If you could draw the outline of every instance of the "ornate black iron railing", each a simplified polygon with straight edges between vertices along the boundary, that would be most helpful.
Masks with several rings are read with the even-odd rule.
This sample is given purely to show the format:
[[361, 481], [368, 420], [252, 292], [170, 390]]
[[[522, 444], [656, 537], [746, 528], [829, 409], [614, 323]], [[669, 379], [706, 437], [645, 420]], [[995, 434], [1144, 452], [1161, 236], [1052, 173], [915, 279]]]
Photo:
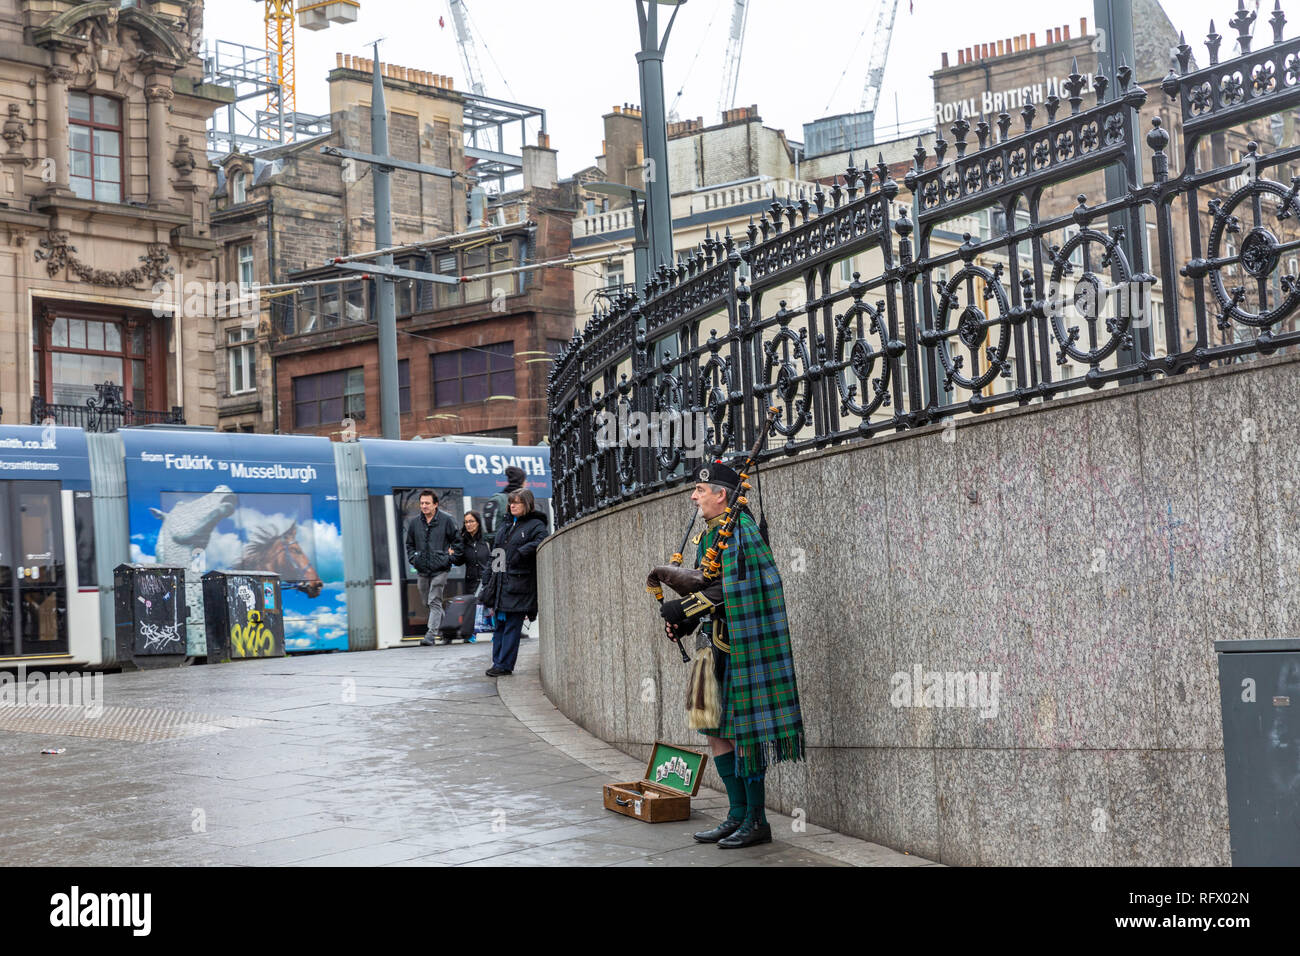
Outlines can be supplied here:
[[[1233, 17], [1242, 56], [1220, 64], [1218, 33], [1207, 36], [1208, 65], [1194, 71], [1185, 41], [1152, 104], [1127, 67], [1118, 69], [1115, 89], [1100, 75], [1089, 91], [1076, 65], [1064, 86], [1068, 114], [1056, 95], [1019, 111], [1019, 131], [1005, 111], [993, 123], [958, 120], [930, 154], [919, 142], [903, 185], [911, 196], [910, 211], [884, 162], [866, 172], [850, 167], [825, 193], [772, 204], [742, 239], [710, 235], [684, 264], [659, 270], [636, 297], [627, 293], [593, 315], [553, 366], [547, 390], [558, 524], [681, 481], [690, 436], [679, 416], [704, 419], [707, 429], [690, 456], [732, 455], [751, 445], [767, 404], [778, 403], [784, 414], [763, 455], [788, 454], [1006, 405], [1046, 401], [1061, 393], [1178, 374], [1300, 344], [1300, 151], [1293, 132], [1300, 124], [1300, 39], [1284, 40], [1281, 7], [1272, 13], [1273, 44], [1251, 51], [1250, 13]], [[607, 425], [635, 414], [668, 418], [656, 447]], [[1107, 169], [1120, 172], [1108, 199], [1100, 183]], [[1176, 124], [1182, 157], [1167, 153]]]
[[77, 427], [93, 432], [112, 432], [119, 428], [155, 424], [168, 424], [185, 425], [182, 407], [175, 406], [169, 411], [145, 410], [135, 409], [132, 402], [122, 400], [122, 386], [110, 382], [94, 386], [98, 396], [87, 399], [85, 405], [45, 403], [40, 397], [33, 397], [31, 405], [31, 422], [36, 425], [49, 423]]

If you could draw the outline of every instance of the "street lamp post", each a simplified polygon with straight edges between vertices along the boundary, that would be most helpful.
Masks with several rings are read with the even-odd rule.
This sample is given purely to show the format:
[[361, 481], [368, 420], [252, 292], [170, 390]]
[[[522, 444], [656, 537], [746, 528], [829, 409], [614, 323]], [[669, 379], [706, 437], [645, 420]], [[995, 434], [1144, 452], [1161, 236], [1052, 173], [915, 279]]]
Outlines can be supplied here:
[[[684, 0], [636, 0], [640, 32], [641, 50], [635, 55], [638, 63], [642, 106], [643, 141], [646, 160], [644, 180], [647, 196], [648, 271], [652, 273], [661, 265], [671, 267], [673, 263], [673, 249], [667, 150], [666, 115], [663, 81], [663, 60], [667, 42], [678, 11]], [[658, 9], [660, 5], [674, 7], [661, 39], [659, 35]], [[638, 274], [637, 283], [644, 283], [644, 278]]]

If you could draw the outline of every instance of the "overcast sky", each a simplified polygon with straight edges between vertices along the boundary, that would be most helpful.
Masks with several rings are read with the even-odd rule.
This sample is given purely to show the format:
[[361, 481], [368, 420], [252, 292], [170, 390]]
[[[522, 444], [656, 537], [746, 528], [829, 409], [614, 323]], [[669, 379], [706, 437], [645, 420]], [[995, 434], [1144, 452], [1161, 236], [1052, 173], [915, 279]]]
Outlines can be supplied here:
[[[592, 164], [601, 147], [603, 114], [616, 104], [640, 101], [636, 64], [637, 20], [633, 0], [467, 0], [487, 94], [545, 108], [552, 146], [558, 149], [561, 177]], [[757, 104], [765, 124], [785, 129], [790, 139], [803, 140], [802, 123], [859, 108], [879, 0], [857, 3], [840, 0], [751, 0], [736, 105]], [[1028, 32], [1069, 24], [1075, 36], [1081, 15], [1093, 23], [1093, 0], [1049, 0], [1034, 5], [1036, 13], [1028, 19], [1014, 11], [1020, 3], [973, 3], [968, 0], [911, 0], [900, 0], [877, 115], [877, 136], [891, 135], [895, 119], [914, 125], [933, 114], [931, 72], [940, 66], [940, 52], [948, 51], [954, 63], [957, 48]], [[362, 0], [358, 22], [317, 32], [297, 29], [298, 109], [319, 114], [329, 109], [325, 77], [338, 52], [369, 55], [367, 44], [382, 37], [381, 60], [455, 76], [457, 90], [469, 88], [445, 0]], [[733, 0], [688, 0], [681, 9], [669, 41], [665, 64], [666, 101], [682, 116], [715, 123]], [[263, 0], [206, 0], [205, 37], [263, 46]], [[1211, 17], [1224, 35], [1237, 0], [1163, 0], [1174, 26], [1184, 30], [1204, 63], [1202, 40]], [[1274, 4], [1262, 3], [1256, 27], [1257, 37], [1272, 38], [1266, 20]], [[1294, 0], [1286, 37], [1300, 29], [1300, 0]], [[1230, 41], [1224, 41], [1223, 57], [1230, 57]]]

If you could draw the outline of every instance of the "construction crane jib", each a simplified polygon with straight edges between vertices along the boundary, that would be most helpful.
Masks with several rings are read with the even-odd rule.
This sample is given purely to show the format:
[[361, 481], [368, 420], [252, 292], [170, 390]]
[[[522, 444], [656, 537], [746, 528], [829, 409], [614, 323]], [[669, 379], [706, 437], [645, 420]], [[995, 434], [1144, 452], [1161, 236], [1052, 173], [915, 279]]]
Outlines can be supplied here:
[[881, 0], [874, 34], [872, 51], [868, 64], [867, 77], [859, 112], [875, 112], [879, 97], [899, 0]]
[[448, 0], [455, 33], [465, 67], [470, 90], [477, 95], [484, 95], [485, 89], [482, 79], [483, 74], [479, 63], [473, 37], [470, 28], [464, 0]]
[[733, 7], [730, 32], [723, 73], [718, 109], [721, 114], [734, 108], [746, 26], [748, 9], [748, 0], [733, 0]]

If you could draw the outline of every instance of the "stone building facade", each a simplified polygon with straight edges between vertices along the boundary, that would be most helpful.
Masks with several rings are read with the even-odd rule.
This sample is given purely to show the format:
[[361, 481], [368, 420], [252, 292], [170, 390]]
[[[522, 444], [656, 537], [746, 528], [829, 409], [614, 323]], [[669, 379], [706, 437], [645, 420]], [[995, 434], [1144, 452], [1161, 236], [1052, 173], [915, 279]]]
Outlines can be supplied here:
[[[277, 284], [321, 268], [328, 258], [374, 249], [373, 186], [366, 166], [321, 153], [322, 146], [370, 152], [370, 107], [373, 62], [340, 54], [330, 75], [331, 132], [250, 155], [234, 152], [220, 161], [219, 183], [211, 199], [213, 232], [221, 243], [220, 270], [223, 282], [249, 286]], [[279, 415], [272, 341], [301, 333], [292, 320], [296, 310], [291, 291], [264, 295], [220, 321], [216, 377], [221, 429], [251, 431], [293, 430]], [[457, 170], [465, 169], [462, 129], [463, 101], [448, 77], [389, 64], [381, 64], [389, 117], [390, 152], [397, 158]], [[466, 230], [466, 182], [398, 170], [391, 177], [394, 243], [407, 244]], [[322, 331], [358, 318], [362, 304], [369, 315], [369, 302], [359, 280], [340, 285], [339, 300], [318, 312]]]
[[186, 307], [185, 288], [202, 290], [214, 277], [217, 246], [209, 234], [207, 203], [216, 179], [203, 153], [206, 118], [229, 94], [202, 84], [198, 50], [203, 11], [202, 0], [141, 0], [130, 7], [108, 0], [0, 0], [0, 94], [4, 118], [0, 181], [0, 421], [25, 424], [34, 412], [68, 424], [82, 424], [86, 399], [99, 397], [94, 385], [112, 383], [140, 411], [176, 410], [190, 424], [215, 424], [214, 324], [199, 294]]
[[[407, 282], [398, 285], [397, 327], [402, 438], [460, 434], [510, 438], [518, 444], [536, 444], [547, 435], [546, 386], [551, 361], [572, 335], [573, 273], [563, 268], [498, 275], [521, 265], [568, 256], [571, 236], [572, 200], [563, 189], [532, 187], [510, 197], [504, 209], [512, 218], [502, 224], [430, 240], [397, 258], [398, 267], [471, 277], [458, 285]], [[381, 434], [378, 353], [375, 324], [369, 319], [374, 286], [368, 280], [337, 277], [325, 283], [304, 286], [276, 326], [271, 345], [280, 432], [338, 436], [351, 426], [357, 435]], [[313, 283], [329, 277], [330, 269], [296, 274], [293, 280]], [[336, 323], [325, 318], [341, 307], [343, 315]]]

